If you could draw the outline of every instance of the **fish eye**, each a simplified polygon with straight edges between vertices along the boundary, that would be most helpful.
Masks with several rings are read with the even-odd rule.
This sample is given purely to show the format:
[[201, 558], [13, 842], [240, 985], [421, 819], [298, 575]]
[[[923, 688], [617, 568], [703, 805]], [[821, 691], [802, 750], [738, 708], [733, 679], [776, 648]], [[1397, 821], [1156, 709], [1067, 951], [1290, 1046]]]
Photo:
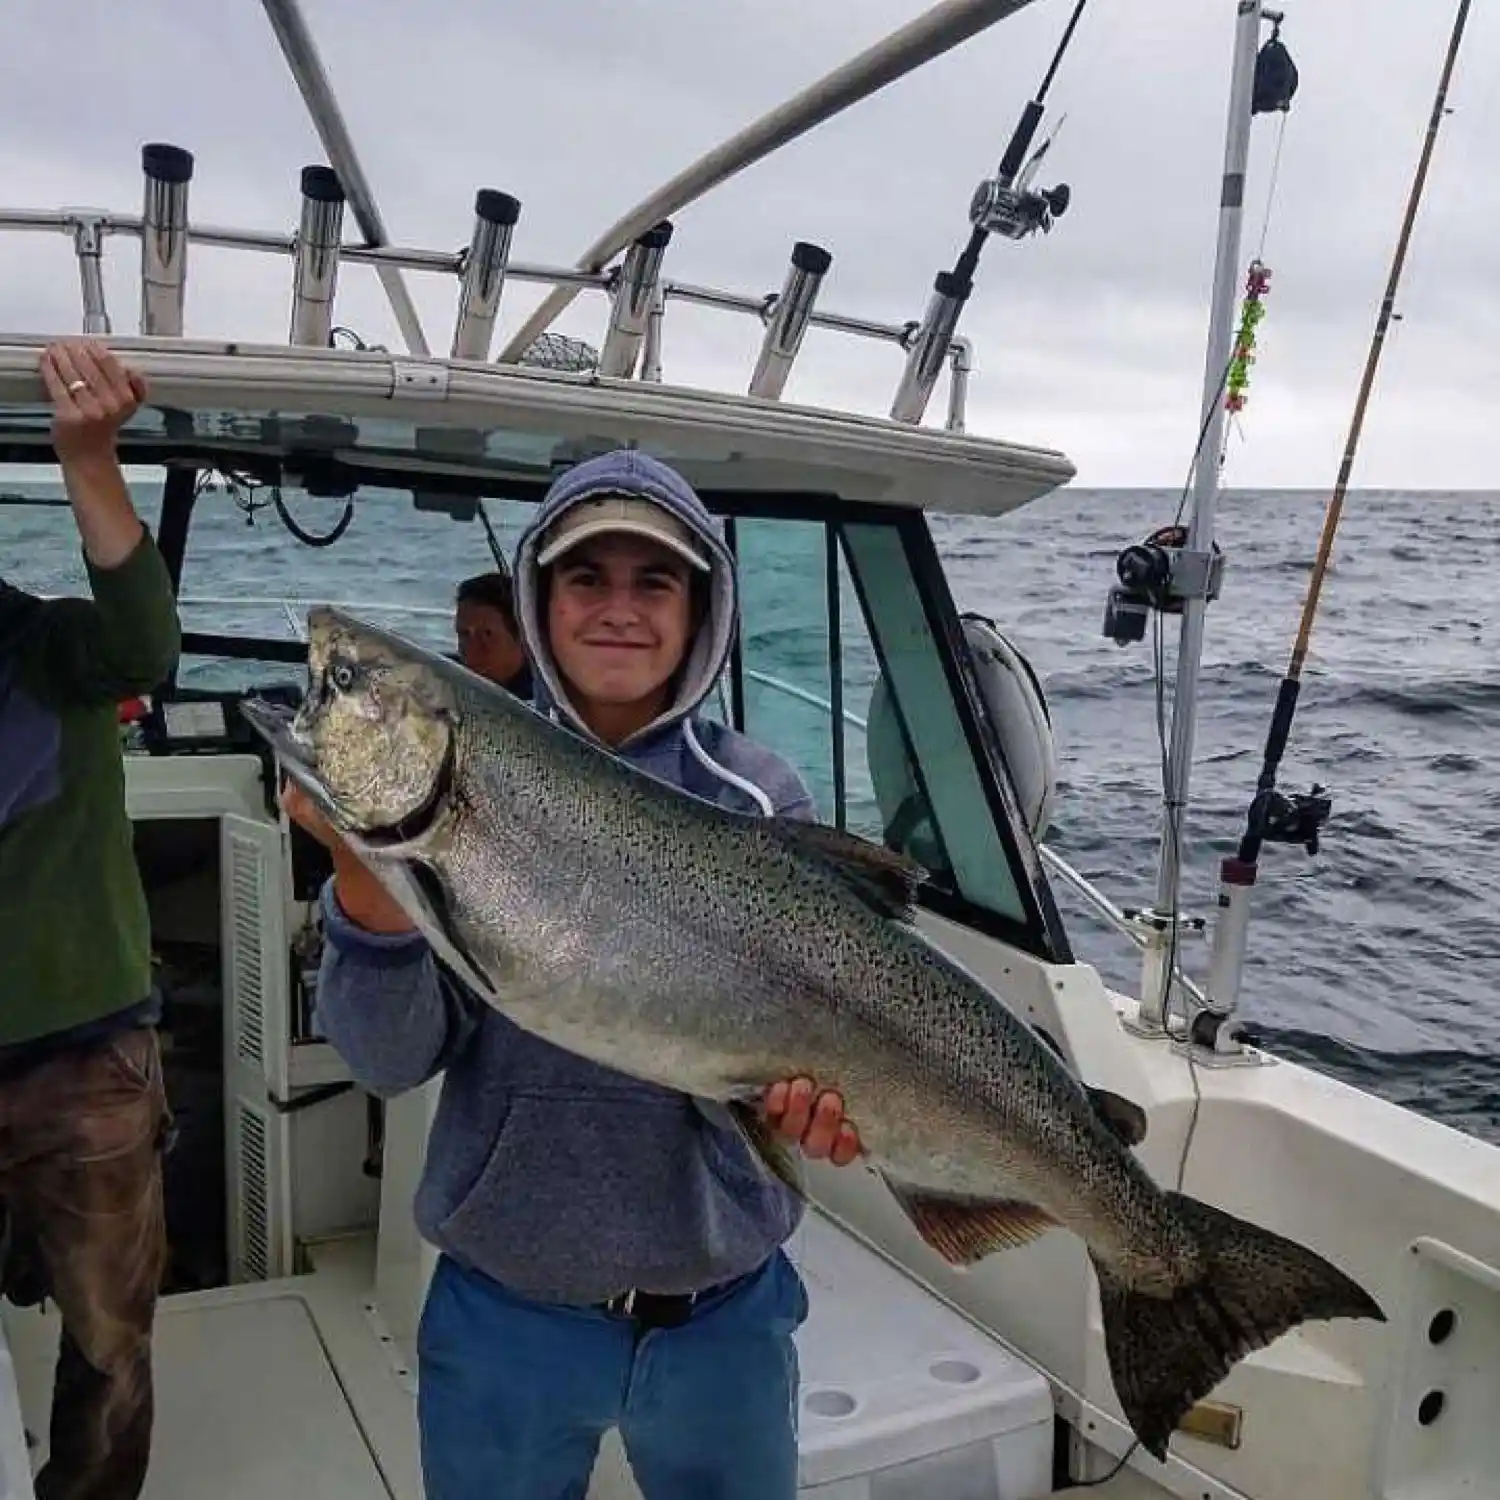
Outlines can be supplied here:
[[357, 674], [354, 667], [345, 661], [338, 661], [330, 667], [328, 675], [330, 681], [337, 690], [347, 692], [354, 686]]

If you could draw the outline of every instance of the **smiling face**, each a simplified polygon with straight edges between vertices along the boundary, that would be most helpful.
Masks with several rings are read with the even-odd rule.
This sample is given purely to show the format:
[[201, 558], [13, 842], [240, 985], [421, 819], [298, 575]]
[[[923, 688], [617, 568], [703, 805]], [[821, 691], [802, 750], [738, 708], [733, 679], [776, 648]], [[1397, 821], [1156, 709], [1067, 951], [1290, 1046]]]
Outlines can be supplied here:
[[589, 538], [566, 552], [552, 565], [547, 604], [547, 629], [552, 656], [578, 714], [607, 743], [616, 743], [652, 721], [667, 705], [673, 678], [685, 658], [694, 630], [690, 566], [670, 548], [629, 533], [610, 533]]

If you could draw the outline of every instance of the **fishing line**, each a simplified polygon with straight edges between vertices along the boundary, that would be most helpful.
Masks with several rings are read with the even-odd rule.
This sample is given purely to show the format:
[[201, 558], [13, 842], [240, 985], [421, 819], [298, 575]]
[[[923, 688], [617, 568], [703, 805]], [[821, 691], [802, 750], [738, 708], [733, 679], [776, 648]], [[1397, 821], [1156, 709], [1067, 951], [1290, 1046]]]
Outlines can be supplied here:
[[1283, 148], [1290, 111], [1281, 111], [1281, 121], [1277, 134], [1260, 240], [1256, 258], [1263, 261], [1276, 196]]

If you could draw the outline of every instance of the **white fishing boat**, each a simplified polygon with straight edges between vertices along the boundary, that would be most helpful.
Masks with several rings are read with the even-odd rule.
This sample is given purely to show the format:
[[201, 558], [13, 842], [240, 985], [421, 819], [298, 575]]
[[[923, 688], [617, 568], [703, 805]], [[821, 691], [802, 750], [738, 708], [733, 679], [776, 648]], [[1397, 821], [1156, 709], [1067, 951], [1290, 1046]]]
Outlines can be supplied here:
[[[174, 1265], [156, 1328], [157, 1424], [149, 1499], [420, 1500], [413, 1337], [433, 1257], [412, 1224], [411, 1203], [438, 1084], [377, 1108], [312, 1028], [321, 855], [276, 809], [273, 764], [237, 713], [246, 692], [299, 689], [301, 611], [326, 597], [299, 567], [275, 593], [242, 580], [194, 594], [194, 543], [219, 515], [254, 516], [315, 559], [416, 517], [426, 537], [495, 538], [531, 509], [559, 469], [603, 448], [636, 443], [680, 467], [723, 521], [745, 577], [747, 619], [720, 712], [786, 752], [810, 780], [825, 818], [911, 852], [929, 868], [918, 923], [1054, 1044], [1083, 1079], [1140, 1103], [1150, 1124], [1137, 1154], [1156, 1179], [1286, 1236], [1333, 1260], [1379, 1301], [1387, 1321], [1306, 1324], [1247, 1357], [1184, 1420], [1163, 1463], [1136, 1445], [1111, 1386], [1093, 1274], [1081, 1243], [1057, 1233], [957, 1273], [924, 1245], [879, 1179], [862, 1169], [810, 1168], [814, 1211], [790, 1248], [809, 1281], [812, 1315], [802, 1334], [802, 1487], [822, 1500], [1030, 1500], [1092, 1484], [1099, 1495], [1217, 1500], [1440, 1500], [1493, 1493], [1500, 1467], [1500, 1149], [1244, 1043], [1233, 1018], [1251, 894], [1243, 866], [1226, 884], [1210, 974], [1197, 983], [1179, 964], [1179, 820], [1188, 796], [1204, 613], [1216, 590], [1213, 518], [1238, 291], [1243, 180], [1257, 58], [1272, 14], [1257, 0], [1226, 0], [1234, 38], [1223, 201], [1191, 522], [1135, 560], [1160, 574], [1120, 589], [1109, 627], [1126, 640], [1165, 605], [1182, 619], [1157, 910], [1128, 916], [1044, 844], [1057, 770], [1044, 696], [1014, 643], [954, 606], [928, 519], [935, 512], [999, 517], [1070, 482], [1065, 454], [964, 431], [971, 350], [957, 330], [974, 260], [938, 277], [926, 315], [912, 323], [836, 314], [818, 303], [828, 252], [799, 243], [776, 296], [671, 282], [670, 215], [748, 163], [1029, 2], [948, 0], [711, 153], [614, 226], [571, 268], [513, 261], [521, 205], [499, 190], [478, 193], [471, 244], [459, 254], [391, 244], [295, 0], [263, 0], [328, 157], [305, 171], [296, 232], [213, 228], [189, 216], [192, 156], [174, 145], [147, 145], [140, 212], [0, 209], [0, 230], [64, 234], [76, 251], [86, 332], [104, 335], [151, 379], [152, 399], [123, 435], [125, 459], [157, 486], [151, 522], [178, 584], [186, 628], [184, 665], [129, 730], [126, 787], [151, 903], [181, 1135], [166, 1164]], [[286, 257], [292, 277], [289, 340], [276, 346], [193, 339], [185, 319], [189, 265], [199, 245]], [[27, 1500], [45, 1447], [56, 1321], [46, 1304], [0, 1314], [0, 1497]], [[762, 354], [737, 391], [674, 386], [662, 361], [662, 323], [673, 301], [739, 312], [764, 322]], [[882, 418], [788, 403], [782, 393], [809, 327], [870, 341], [891, 356], [893, 405]], [[1033, 186], [1045, 85], [972, 208], [973, 245], [1044, 231], [1067, 205], [1066, 191]], [[51, 460], [37, 336], [0, 333], [0, 492]], [[1143, 953], [1140, 993], [1117, 993], [1075, 955], [1052, 892], [1062, 882]], [[334, 346], [337, 280], [354, 265], [375, 268], [407, 347]], [[140, 247], [140, 332], [127, 335], [105, 304], [102, 259], [123, 241]], [[403, 276], [451, 277], [458, 297], [449, 353], [433, 353]], [[447, 615], [377, 591], [376, 552], [355, 608], [439, 640]], [[555, 337], [550, 322], [576, 296], [603, 308], [599, 350]], [[761, 652], [775, 602], [796, 595], [797, 671]], [[547, 300], [493, 353], [505, 286], [548, 286]], [[607, 1444], [592, 1492], [603, 1500], [635, 1493], [619, 1448]], [[1319, 816], [1316, 802], [1284, 800], [1281, 837]], [[946, 371], [947, 415], [927, 420]]]

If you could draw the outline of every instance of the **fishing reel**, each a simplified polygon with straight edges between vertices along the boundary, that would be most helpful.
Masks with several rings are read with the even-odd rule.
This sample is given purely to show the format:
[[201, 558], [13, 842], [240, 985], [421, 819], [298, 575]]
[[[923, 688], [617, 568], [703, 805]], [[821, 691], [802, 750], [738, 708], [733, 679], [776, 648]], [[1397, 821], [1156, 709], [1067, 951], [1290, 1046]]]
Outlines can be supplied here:
[[1248, 821], [1251, 834], [1261, 842], [1303, 846], [1310, 857], [1318, 855], [1320, 831], [1332, 812], [1332, 798], [1321, 784], [1314, 783], [1309, 793], [1287, 793], [1275, 788], [1258, 793], [1252, 804]]
[[1124, 548], [1115, 559], [1119, 583], [1109, 590], [1102, 633], [1121, 647], [1143, 639], [1148, 615], [1153, 609], [1163, 614], [1180, 614], [1187, 598], [1203, 598], [1210, 603], [1218, 597], [1221, 588], [1224, 557], [1216, 542], [1209, 554], [1187, 551], [1188, 528], [1174, 523], [1150, 534], [1144, 541]]
[[976, 229], [1018, 241], [1037, 231], [1049, 232], [1055, 220], [1066, 212], [1071, 200], [1071, 190], [1065, 183], [1043, 190], [1009, 186], [998, 179], [988, 179], [977, 188], [971, 200], [969, 212], [970, 221]]

